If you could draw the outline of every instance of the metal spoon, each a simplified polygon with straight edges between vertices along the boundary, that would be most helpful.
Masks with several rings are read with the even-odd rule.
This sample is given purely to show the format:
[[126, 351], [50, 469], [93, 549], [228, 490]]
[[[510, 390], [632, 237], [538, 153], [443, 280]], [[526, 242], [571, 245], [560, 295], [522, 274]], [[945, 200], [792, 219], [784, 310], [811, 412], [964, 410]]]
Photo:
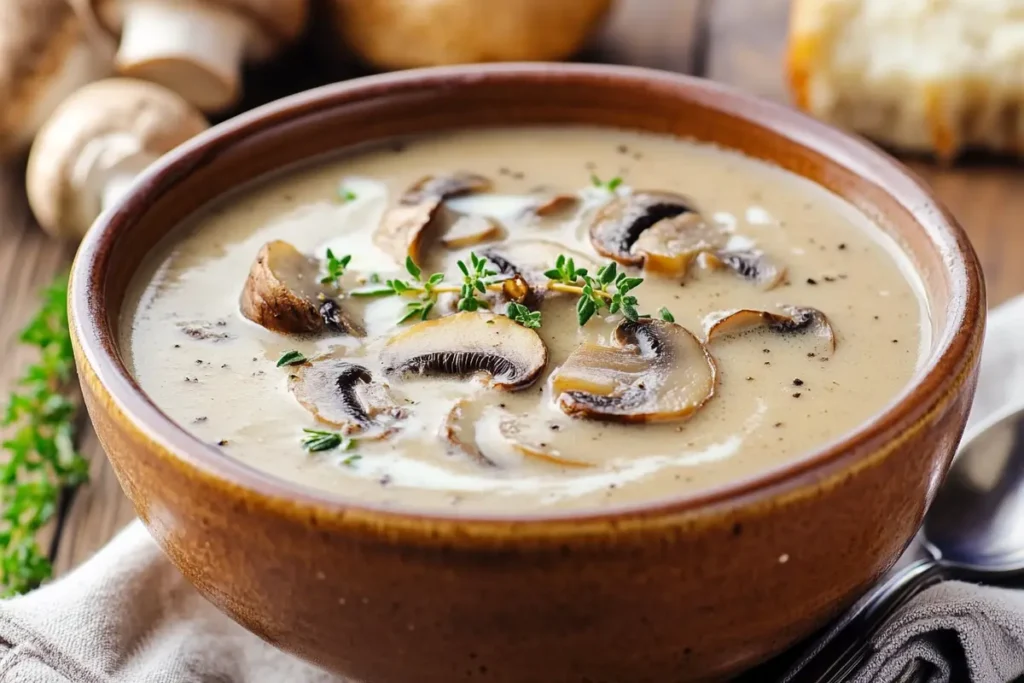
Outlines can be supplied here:
[[960, 579], [990, 583], [1000, 583], [1024, 574], [1024, 408], [1003, 411], [977, 429], [964, 441], [950, 470], [927, 514], [920, 538], [926, 557], [897, 565], [838, 621], [801, 650], [796, 662], [780, 680], [784, 683], [837, 683], [844, 680], [872, 654], [872, 639], [891, 615], [924, 589], [943, 580]]

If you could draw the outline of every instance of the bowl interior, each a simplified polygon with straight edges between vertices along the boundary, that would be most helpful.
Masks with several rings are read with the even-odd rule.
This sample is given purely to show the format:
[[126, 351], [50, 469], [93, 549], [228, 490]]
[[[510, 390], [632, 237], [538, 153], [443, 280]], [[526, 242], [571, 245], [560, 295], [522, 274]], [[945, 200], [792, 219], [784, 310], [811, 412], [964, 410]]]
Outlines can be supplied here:
[[[767, 486], [849, 454], [924, 413], [927, 399], [949, 381], [949, 364], [967, 353], [967, 331], [978, 324], [985, 302], [977, 260], [962, 230], [909, 172], [879, 150], [781, 106], [763, 102], [699, 79], [635, 68], [570, 65], [501, 65], [422, 70], [361, 79], [296, 95], [237, 117], [190, 141], [149, 169], [124, 199], [100, 218], [80, 248], [73, 275], [71, 305], [79, 340], [96, 373], [126, 413], [180, 453], [222, 474], [250, 469], [240, 463], [227, 464], [220, 452], [185, 434], [145, 398], [122, 364], [116, 330], [127, 288], [142, 258], [172, 229], [209, 202], [261, 176], [350, 146], [446, 129], [521, 124], [585, 124], [649, 131], [719, 144], [799, 174], [843, 197], [896, 239], [920, 276], [931, 316], [931, 346], [911, 385], [870, 423], [790, 465], [681, 502], [694, 505]], [[250, 472], [247, 476], [269, 492], [293, 494], [295, 486]], [[307, 494], [320, 501], [328, 494]]]

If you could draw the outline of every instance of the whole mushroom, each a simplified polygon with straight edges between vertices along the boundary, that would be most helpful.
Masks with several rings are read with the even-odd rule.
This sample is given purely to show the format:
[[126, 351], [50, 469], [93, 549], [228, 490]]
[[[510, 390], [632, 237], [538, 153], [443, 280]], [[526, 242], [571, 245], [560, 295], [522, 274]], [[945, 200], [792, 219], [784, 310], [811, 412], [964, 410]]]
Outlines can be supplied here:
[[101, 25], [120, 39], [115, 62], [120, 75], [148, 80], [168, 87], [205, 112], [221, 111], [237, 102], [241, 94], [241, 71], [244, 61], [265, 61], [298, 38], [306, 25], [309, 12], [309, 0], [88, 0]]
[[572, 55], [580, 49], [608, 11], [612, 0], [504, 0], [497, 2], [473, 0], [330, 0], [334, 13], [333, 22], [338, 34], [360, 58], [379, 68], [394, 69], [476, 62], [512, 61], [557, 61]]
[[160, 156], [207, 128], [208, 124], [203, 116], [175, 93], [158, 85], [130, 79], [106, 79], [85, 86], [65, 100], [41, 128], [32, 146], [27, 166], [26, 187], [30, 205], [39, 223], [48, 232], [58, 237], [81, 238], [106, 205], [122, 195], [139, 173]]
[[4, 104], [0, 116], [0, 155], [6, 156], [20, 152], [28, 147], [40, 126], [63, 99], [85, 84], [108, 75], [112, 68], [113, 52], [105, 47], [79, 18], [68, 0], [6, 0], [0, 3], [0, 51], [0, 96]]

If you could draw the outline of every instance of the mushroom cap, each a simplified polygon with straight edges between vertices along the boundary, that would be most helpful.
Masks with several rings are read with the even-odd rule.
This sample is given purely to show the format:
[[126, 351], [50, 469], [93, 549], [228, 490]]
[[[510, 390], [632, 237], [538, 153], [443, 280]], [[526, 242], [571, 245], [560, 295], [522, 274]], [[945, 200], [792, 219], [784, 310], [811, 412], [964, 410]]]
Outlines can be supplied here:
[[455, 173], [424, 177], [407, 189], [400, 198], [398, 203], [387, 211], [373, 236], [374, 242], [381, 250], [389, 254], [399, 263], [404, 263], [408, 256], [417, 264], [422, 264], [422, 251], [426, 243], [432, 238], [438, 223], [437, 219], [447, 198], [488, 190], [492, 183], [486, 178], [477, 174], [461, 171]]
[[633, 246], [647, 230], [666, 220], [692, 213], [699, 213], [690, 198], [672, 192], [658, 191], [643, 191], [615, 197], [604, 205], [594, 214], [589, 229], [592, 245], [598, 253], [624, 265], [639, 266], [644, 263], [644, 254], [632, 252]]
[[506, 316], [475, 312], [464, 312], [418, 323], [390, 338], [380, 355], [385, 375], [400, 376], [411, 374], [445, 375], [463, 377], [479, 375], [487, 377], [487, 384], [494, 388], [511, 391], [525, 389], [536, 381], [547, 362], [547, 350], [537, 333], [512, 321]]
[[[199, 0], [205, 3], [228, 11], [248, 20], [252, 28], [251, 39], [246, 47], [246, 58], [257, 61], [269, 59], [283, 47], [295, 41], [302, 33], [307, 23], [309, 12], [309, 0]], [[136, 0], [82, 0], [89, 6], [98, 23], [116, 39], [121, 32], [123, 18], [122, 5]], [[162, 0], [169, 4], [186, 5], [196, 0]]]
[[286, 334], [314, 334], [330, 330], [362, 337], [365, 333], [360, 324], [348, 316], [329, 290], [318, 281], [320, 266], [318, 261], [301, 253], [290, 243], [280, 240], [274, 240], [263, 245], [251, 267], [240, 298], [240, 308], [243, 316], [269, 330]]
[[0, 3], [0, 41], [0, 98], [3, 102], [0, 118], [0, 154], [7, 155], [27, 148], [38, 129], [59, 103], [81, 86], [107, 75], [112, 69], [112, 52], [90, 42], [85, 29], [68, 0], [21, 0]]
[[120, 168], [127, 173], [136, 174], [154, 160], [207, 128], [209, 124], [200, 113], [172, 91], [143, 81], [116, 78], [94, 82], [80, 89], [60, 104], [38, 133], [28, 160], [26, 184], [30, 204], [40, 224], [49, 232], [56, 235], [82, 237], [101, 210], [104, 187], [95, 187], [109, 178], [107, 171]]
[[479, 62], [508, 61], [555, 61], [563, 59], [578, 51], [609, 9], [612, 0], [503, 0], [499, 3], [475, 0], [330, 0], [334, 10], [334, 26], [345, 42], [363, 59], [380, 68], [391, 69]]
[[368, 369], [342, 357], [326, 356], [307, 361], [298, 366], [289, 378], [289, 388], [298, 402], [319, 421], [341, 430], [346, 434], [360, 433], [364, 438], [381, 437], [391, 432], [391, 423], [405, 416], [405, 411], [397, 405], [384, 385], [376, 381]]
[[809, 338], [814, 345], [816, 355], [821, 358], [827, 358], [834, 352], [836, 345], [835, 333], [825, 314], [819, 310], [811, 307], [783, 305], [778, 307], [781, 313], [761, 310], [747, 309], [736, 310], [716, 318], [707, 328], [706, 343], [710, 344], [715, 339], [733, 336], [740, 336], [760, 331], [775, 334]]
[[645, 318], [637, 321], [623, 320], [615, 330], [615, 347], [588, 343], [577, 347], [561, 367], [551, 376], [551, 386], [560, 408], [569, 416], [620, 422], [645, 422], [678, 420], [688, 418], [714, 396], [717, 372], [716, 363], [702, 343], [686, 329], [674, 323]]

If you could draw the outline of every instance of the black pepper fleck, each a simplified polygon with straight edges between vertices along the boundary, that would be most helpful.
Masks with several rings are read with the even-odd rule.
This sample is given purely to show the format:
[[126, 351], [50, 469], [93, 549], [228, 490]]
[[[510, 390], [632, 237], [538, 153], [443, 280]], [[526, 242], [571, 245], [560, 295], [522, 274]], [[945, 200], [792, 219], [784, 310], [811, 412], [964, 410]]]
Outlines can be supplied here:
[[800, 392], [796, 392], [792, 394], [793, 399], [794, 398], [800, 398], [801, 394]]
[[194, 419], [193, 422], [198, 424], [206, 422], [209, 419], [205, 416], [199, 416]]
[[755, 378], [751, 376], [747, 376], [746, 379], [746, 381], [753, 381], [754, 379]]
[[806, 357], [813, 358], [817, 355], [813, 352], [808, 352]]
[[180, 348], [180, 344], [175, 344], [174, 343], [173, 348]]
[[896, 344], [898, 343], [898, 339], [892, 339], [892, 343], [894, 344]]
[[847, 247], [848, 246], [844, 243], [840, 243], [838, 246], [838, 249], [841, 250], [845, 250]]
[[525, 174], [522, 172], [514, 172], [512, 175], [513, 179], [520, 180], [525, 178]]
[[801, 386], [805, 385], [803, 380], [799, 378], [795, 378], [793, 381], [793, 385], [797, 386]]
[[765, 354], [770, 354], [770, 349], [766, 348], [763, 348], [762, 351]]
[[771, 365], [770, 361], [765, 361], [764, 364], [765, 366], [769, 366]]
[[227, 446], [229, 442], [227, 439], [222, 439], [217, 442], [218, 447], [219, 446]]
[[810, 285], [816, 285], [817, 283], [817, 281], [815, 279], [811, 278], [807, 278], [806, 282]]
[[823, 276], [825, 277], [823, 279], [827, 282], [835, 282], [836, 278], [832, 276]]
[[618, 145], [617, 150], [620, 154], [627, 154], [629, 151], [627, 146], [623, 144], [619, 144], [621, 145]]
[[783, 422], [777, 422], [772, 425], [776, 428], [780, 428], [783, 426]]
[[202, 365], [203, 363], [204, 362], [200, 359], [197, 359], [195, 362], [196, 365]]
[[378, 480], [380, 485], [383, 487], [390, 485], [392, 481], [391, 475], [385, 474]]
[[733, 525], [732, 532], [734, 536], [741, 536], [743, 529], [742, 524], [737, 522]]

